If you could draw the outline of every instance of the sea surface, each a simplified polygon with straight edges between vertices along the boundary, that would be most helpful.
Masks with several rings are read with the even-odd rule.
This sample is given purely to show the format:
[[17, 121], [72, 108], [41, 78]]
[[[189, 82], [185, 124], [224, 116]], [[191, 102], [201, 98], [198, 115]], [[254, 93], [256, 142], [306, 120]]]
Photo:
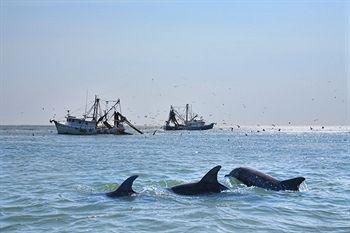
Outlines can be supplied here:
[[[0, 232], [194, 232], [350, 232], [350, 127], [314, 127], [312, 131], [307, 127], [286, 127], [279, 131], [273, 127], [266, 127], [264, 132], [261, 127], [249, 127], [217, 129], [201, 132], [166, 132], [159, 130], [153, 135], [154, 129], [148, 129], [144, 135], [115, 136], [111, 135], [83, 136], [58, 135], [54, 127], [42, 126], [0, 126]], [[282, 180], [302, 176], [306, 178], [299, 192], [283, 191], [279, 192], [269, 191], [254, 187], [247, 187], [233, 179], [229, 180], [223, 176], [238, 166], [252, 167]], [[216, 165], [222, 165], [218, 178], [221, 183], [228, 186], [230, 190], [217, 194], [197, 196], [180, 196], [170, 192], [167, 188], [176, 185], [199, 180], [206, 172]], [[140, 177], [134, 181], [134, 188], [139, 194], [133, 197], [114, 199], [106, 197], [104, 193], [113, 190], [128, 177], [136, 174]]]

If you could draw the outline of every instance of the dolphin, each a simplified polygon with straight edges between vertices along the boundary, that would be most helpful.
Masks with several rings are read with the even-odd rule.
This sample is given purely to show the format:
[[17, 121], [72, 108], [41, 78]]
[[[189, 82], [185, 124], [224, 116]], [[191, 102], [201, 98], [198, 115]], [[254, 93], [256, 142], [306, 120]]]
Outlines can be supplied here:
[[138, 176], [139, 175], [133, 175], [135, 176], [131, 176], [128, 178], [114, 191], [106, 193], [107, 196], [110, 197], [115, 198], [117, 197], [130, 196], [134, 194], [136, 194], [136, 192], [132, 189], [132, 185], [134, 181]]
[[237, 179], [249, 187], [254, 186], [266, 189], [268, 190], [281, 191], [289, 190], [294, 191], [299, 191], [299, 188], [300, 184], [306, 179], [303, 177], [299, 177], [291, 179], [280, 181], [268, 175], [253, 169], [244, 167], [240, 167], [231, 171], [229, 174], [225, 175], [225, 177], [233, 177]]
[[217, 166], [213, 168], [200, 180], [201, 181], [195, 183], [191, 183], [175, 186], [170, 188], [170, 190], [177, 194], [182, 195], [195, 195], [211, 193], [219, 193], [224, 190], [227, 190], [228, 188], [218, 182], [217, 177], [218, 172], [221, 168], [221, 166]]

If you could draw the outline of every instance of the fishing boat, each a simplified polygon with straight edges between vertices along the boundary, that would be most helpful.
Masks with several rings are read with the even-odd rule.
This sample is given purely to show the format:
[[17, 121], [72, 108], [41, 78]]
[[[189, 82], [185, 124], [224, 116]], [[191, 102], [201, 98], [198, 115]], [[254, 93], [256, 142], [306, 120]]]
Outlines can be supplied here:
[[[112, 100], [106, 101], [106, 109], [102, 110], [100, 105], [101, 99], [95, 96], [94, 102], [88, 111], [85, 106], [85, 112], [81, 118], [71, 115], [69, 109], [67, 112], [66, 121], [62, 122], [51, 118], [50, 122], [55, 124], [58, 134], [83, 135], [108, 134], [113, 134], [117, 135], [130, 134], [125, 131], [124, 124], [125, 123], [140, 134], [143, 134], [142, 131], [138, 130], [135, 126], [128, 121], [127, 118], [120, 113], [121, 112], [120, 99], [116, 100]], [[109, 103], [113, 103], [112, 107], [108, 108], [107, 107]], [[119, 107], [120, 111], [117, 111], [117, 107]], [[113, 120], [113, 123], [109, 121]]]
[[186, 104], [185, 111], [185, 115], [181, 114], [178, 110], [171, 106], [170, 107], [169, 117], [164, 127], [164, 130], [208, 130], [213, 128], [214, 124], [214, 123], [209, 124], [205, 124], [205, 122], [202, 118], [198, 119], [197, 120], [198, 115], [197, 114], [193, 114], [191, 106], [191, 110], [189, 104]]

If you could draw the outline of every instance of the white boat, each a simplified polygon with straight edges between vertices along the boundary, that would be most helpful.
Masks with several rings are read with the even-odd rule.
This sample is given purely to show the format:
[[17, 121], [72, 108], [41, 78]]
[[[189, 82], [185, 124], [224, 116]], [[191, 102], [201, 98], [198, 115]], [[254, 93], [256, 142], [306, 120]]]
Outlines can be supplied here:
[[[66, 117], [66, 121], [61, 122], [51, 118], [50, 123], [54, 123], [56, 127], [58, 134], [83, 135], [106, 134], [113, 134], [117, 135], [130, 134], [125, 131], [123, 123], [127, 124], [138, 132], [142, 134], [143, 133], [130, 123], [121, 113], [117, 111], [117, 106], [120, 105], [120, 100], [114, 101], [106, 101], [107, 103], [114, 102], [113, 106], [107, 110], [101, 111], [100, 103], [100, 99], [95, 96], [95, 100], [93, 106], [87, 111], [85, 113], [82, 118], [78, 118], [74, 116], [70, 115], [69, 109]], [[109, 119], [113, 118], [113, 124], [109, 123]]]
[[[197, 114], [195, 115], [190, 111], [189, 106], [189, 104], [186, 104], [185, 116], [184, 116], [178, 112], [180, 111], [176, 110], [173, 106], [170, 106], [169, 118], [168, 119], [164, 127], [165, 130], [205, 130], [212, 129], [215, 123], [205, 124], [205, 120], [201, 119], [195, 119], [199, 116]], [[173, 125], [170, 124], [172, 123]]]

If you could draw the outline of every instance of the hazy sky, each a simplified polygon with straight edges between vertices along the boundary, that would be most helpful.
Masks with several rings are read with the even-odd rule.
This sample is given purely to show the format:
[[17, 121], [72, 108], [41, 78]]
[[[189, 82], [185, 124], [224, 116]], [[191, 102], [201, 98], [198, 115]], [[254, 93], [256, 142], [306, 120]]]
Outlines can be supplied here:
[[166, 120], [170, 104], [180, 106], [188, 103], [208, 121], [220, 123], [259, 124], [275, 123], [285, 125], [290, 121], [294, 124], [304, 125], [315, 124], [327, 124], [331, 125], [350, 124], [349, 35], [349, 1], [168, 1], [106, 1], [102, 2], [34, 1], [13, 1], [1, 0], [1, 55], [0, 124], [49, 124], [49, 120], [55, 113], [58, 119], [63, 119], [66, 109], [80, 109], [76, 114], [83, 113], [87, 90], [91, 101], [96, 93], [103, 99], [121, 98], [123, 113], [133, 122], [140, 124], [161, 124]]

